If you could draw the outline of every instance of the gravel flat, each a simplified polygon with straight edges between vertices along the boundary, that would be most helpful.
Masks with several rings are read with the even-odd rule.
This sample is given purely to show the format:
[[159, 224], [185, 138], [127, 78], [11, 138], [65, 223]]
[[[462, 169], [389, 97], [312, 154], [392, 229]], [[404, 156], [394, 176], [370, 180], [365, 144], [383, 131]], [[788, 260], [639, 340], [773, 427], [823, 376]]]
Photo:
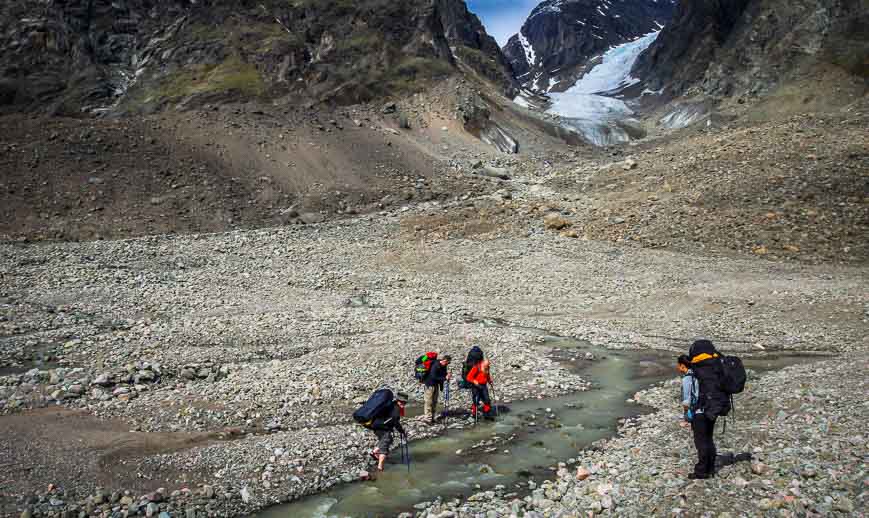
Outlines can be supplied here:
[[[493, 358], [502, 398], [513, 400], [560, 395], [587, 389], [587, 382], [531, 345], [550, 332], [610, 347], [681, 350], [696, 336], [707, 336], [725, 350], [747, 354], [777, 351], [812, 351], [847, 355], [866, 350], [867, 293], [865, 267], [777, 263], [748, 256], [698, 255], [572, 238], [548, 228], [544, 220], [549, 193], [541, 180], [520, 177], [491, 196], [432, 203], [326, 224], [203, 235], [146, 237], [124, 241], [0, 246], [0, 358], [4, 375], [0, 380], [0, 420], [30, 416], [34, 409], [59, 406], [85, 412], [100, 422], [124, 423], [126, 434], [207, 434], [203, 443], [169, 451], [127, 450], [124, 465], [111, 464], [111, 469], [138, 470], [125, 487], [100, 487], [99, 477], [85, 476], [46, 495], [45, 488], [58, 481], [24, 463], [11, 466], [17, 489], [3, 494], [4, 509], [13, 514], [28, 506], [36, 514], [65, 509], [133, 509], [219, 515], [243, 513], [358, 478], [371, 437], [348, 421], [351, 410], [382, 383], [411, 392], [414, 406], [420, 406], [422, 392], [411, 376], [412, 360], [424, 350], [439, 350], [461, 357], [472, 342], [481, 344]], [[54, 471], [87, 463], [102, 452], [83, 449], [54, 459]], [[8, 450], [22, 448], [27, 434], [2, 439]], [[435, 432], [413, 423], [410, 435], [419, 439]], [[835, 397], [854, 397], [836, 384]], [[822, 379], [810, 386], [826, 390]]]

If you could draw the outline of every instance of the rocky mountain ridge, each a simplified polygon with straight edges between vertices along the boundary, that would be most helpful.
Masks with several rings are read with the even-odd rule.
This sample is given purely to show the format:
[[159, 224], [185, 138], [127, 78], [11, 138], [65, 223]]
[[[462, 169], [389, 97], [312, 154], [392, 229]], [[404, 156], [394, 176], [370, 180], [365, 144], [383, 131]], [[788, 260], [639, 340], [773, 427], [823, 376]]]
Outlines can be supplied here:
[[811, 74], [820, 65], [834, 65], [867, 79], [869, 74], [869, 4], [859, 0], [707, 0], [696, 2], [680, 2], [671, 22], [637, 62], [633, 74], [644, 79], [651, 90], [665, 89], [668, 97], [699, 93], [717, 96], [756, 96], [767, 92], [784, 81]]
[[544, 93], [564, 91], [586, 72], [606, 50], [662, 28], [668, 23], [675, 7], [675, 0], [545, 0], [534, 9], [518, 33], [511, 38], [503, 49], [518, 80], [524, 88]]
[[434, 79], [458, 74], [457, 61], [509, 94], [515, 87], [509, 67], [495, 42], [461, 0], [417, 0], [402, 2], [326, 0], [262, 1], [222, 1], [82, 0], [39, 2], [28, 0], [0, 6], [0, 45], [7, 49], [0, 58], [0, 109], [72, 114], [109, 108], [130, 112], [157, 111], [168, 103], [258, 99], [305, 105], [314, 103], [349, 104], [420, 91]]

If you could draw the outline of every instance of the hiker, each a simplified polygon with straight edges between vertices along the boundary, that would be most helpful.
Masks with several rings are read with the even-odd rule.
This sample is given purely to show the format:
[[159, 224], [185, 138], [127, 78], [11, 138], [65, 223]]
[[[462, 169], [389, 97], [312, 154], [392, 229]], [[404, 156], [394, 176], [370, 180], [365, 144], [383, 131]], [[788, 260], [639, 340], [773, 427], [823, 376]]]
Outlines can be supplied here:
[[467, 375], [466, 380], [469, 385], [472, 392], [472, 400], [471, 415], [477, 417], [478, 408], [482, 410], [484, 417], [491, 418], [491, 401], [489, 397], [488, 385], [493, 381], [490, 374], [490, 364], [489, 360], [483, 360], [473, 366]]
[[461, 389], [469, 389], [473, 386], [467, 380], [468, 375], [472, 368], [484, 360], [484, 352], [479, 346], [473, 345], [469, 351], [466, 359], [462, 366], [462, 374], [461, 378], [458, 382], [458, 387]]
[[448, 381], [451, 377], [448, 369], [452, 358], [450, 355], [445, 355], [437, 361], [433, 362], [423, 382], [425, 386], [424, 405], [424, 413], [423, 418], [428, 420], [429, 424], [434, 425], [439, 395], [444, 388], [444, 383]]
[[730, 409], [730, 397], [724, 388], [724, 368], [719, 354], [709, 340], [697, 340], [691, 346], [689, 352], [691, 377], [697, 380], [698, 389], [691, 422], [695, 446], [697, 450], [698, 460], [693, 473], [689, 474], [689, 479], [706, 479], [714, 476], [715, 471], [716, 449], [713, 436], [716, 421], [719, 416], [726, 416]]
[[679, 426], [689, 427], [693, 419], [694, 414], [699, 392], [699, 384], [691, 368], [691, 361], [689, 356], [683, 354], [678, 357], [677, 362], [677, 369], [682, 376], [681, 391], [681, 402], [683, 409], [683, 420]]
[[393, 397], [392, 391], [388, 389], [379, 389], [353, 414], [353, 418], [362, 426], [373, 431], [378, 441], [371, 455], [377, 462], [377, 471], [383, 471], [384, 464], [392, 446], [396, 429], [402, 436], [406, 435], [400, 421], [405, 412], [405, 406], [408, 400], [408, 395], [400, 391]]

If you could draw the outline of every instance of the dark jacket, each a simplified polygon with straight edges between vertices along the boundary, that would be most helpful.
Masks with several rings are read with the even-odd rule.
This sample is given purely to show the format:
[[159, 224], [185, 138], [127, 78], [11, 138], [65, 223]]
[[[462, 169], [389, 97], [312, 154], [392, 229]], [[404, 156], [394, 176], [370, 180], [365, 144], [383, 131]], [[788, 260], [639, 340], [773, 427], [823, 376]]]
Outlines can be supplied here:
[[442, 365], [440, 361], [436, 359], [433, 363], [424, 381], [424, 385], [427, 387], [431, 387], [436, 385], [441, 389], [443, 389], [443, 385], [447, 378], [448, 370], [448, 366]]
[[377, 430], [383, 430], [387, 431], [398, 430], [401, 435], [405, 433], [400, 421], [401, 417], [399, 405], [394, 402], [390, 411], [381, 417], [376, 418], [372, 424], [372, 429]]
[[709, 418], [713, 420], [721, 415], [728, 415], [730, 408], [730, 398], [723, 389], [722, 384], [724, 373], [720, 355], [715, 349], [712, 343], [706, 340], [698, 340], [692, 345], [689, 354], [691, 358], [691, 369], [699, 383], [699, 394], [696, 406]]

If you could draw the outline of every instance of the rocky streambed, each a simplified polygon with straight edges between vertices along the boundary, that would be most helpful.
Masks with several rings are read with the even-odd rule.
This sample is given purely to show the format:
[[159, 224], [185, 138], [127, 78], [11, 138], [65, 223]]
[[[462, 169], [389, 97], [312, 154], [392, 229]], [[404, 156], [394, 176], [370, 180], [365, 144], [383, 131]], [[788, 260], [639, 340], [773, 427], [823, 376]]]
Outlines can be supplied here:
[[[416, 406], [423, 393], [410, 374], [414, 358], [426, 349], [462, 356], [471, 343], [480, 343], [494, 359], [500, 397], [513, 401], [557, 397], [586, 390], [589, 382], [554, 358], [529, 345], [545, 330], [617, 349], [681, 349], [694, 336], [705, 335], [731, 351], [815, 350], [846, 355], [865, 350], [866, 300], [864, 269], [853, 267], [784, 265], [743, 258], [694, 256], [565, 238], [544, 228], [541, 217], [485, 221], [484, 232], [450, 239], [418, 239], [409, 230], [451, 210], [480, 210], [502, 202], [484, 199], [457, 201], [457, 207], [426, 203], [414, 209], [327, 225], [193, 236], [165, 236], [110, 242], [0, 246], [0, 392], [0, 500], [4, 514], [121, 513], [207, 515], [241, 514], [315, 493], [358, 478], [372, 437], [347, 421], [351, 409], [381, 383], [410, 392]], [[415, 441], [435, 432], [415, 422], [409, 427]], [[852, 396], [834, 385], [832, 401]], [[519, 189], [514, 198], [532, 200], [531, 192]]]
[[[695, 460], [690, 430], [681, 427], [673, 396], [679, 385], [675, 379], [637, 394], [633, 400], [659, 409], [655, 412], [625, 420], [619, 428], [619, 435], [577, 455], [577, 466], [560, 465], [556, 478], [544, 482], [523, 499], [502, 489], [479, 492], [463, 500], [438, 500], [425, 506], [416, 516], [429, 517], [480, 516], [589, 516], [603, 513], [621, 516], [863, 516], [866, 506], [867, 435], [861, 423], [866, 419], [867, 359], [851, 354], [844, 359], [795, 366], [752, 379], [745, 394], [737, 398], [737, 414], [730, 419], [725, 433], [720, 424], [716, 436], [719, 453], [749, 453], [753, 460], [721, 467], [714, 479], [694, 481], [687, 479]], [[847, 362], [853, 375], [840, 376], [842, 360]]]

